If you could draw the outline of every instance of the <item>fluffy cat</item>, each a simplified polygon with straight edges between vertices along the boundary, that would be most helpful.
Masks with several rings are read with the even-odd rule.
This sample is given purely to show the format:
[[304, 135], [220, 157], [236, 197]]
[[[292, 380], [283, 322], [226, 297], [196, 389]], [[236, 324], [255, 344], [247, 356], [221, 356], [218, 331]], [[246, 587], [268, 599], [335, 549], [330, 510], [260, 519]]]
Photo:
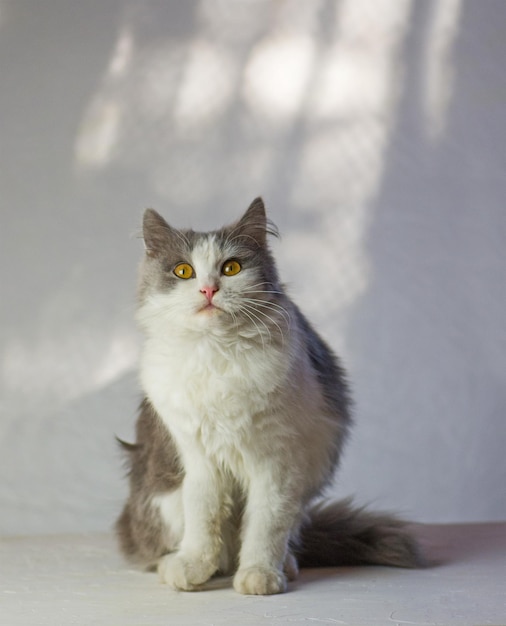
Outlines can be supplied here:
[[380, 564], [413, 568], [419, 564], [417, 545], [398, 518], [354, 509], [348, 501], [326, 504], [316, 500], [333, 477], [351, 423], [348, 385], [340, 362], [283, 290], [266, 237], [277, 232], [267, 219], [263, 202], [258, 197], [236, 224], [210, 233], [176, 230], [151, 208], [144, 213], [143, 232], [146, 251], [140, 274], [138, 321], [146, 336], [139, 370], [144, 396], [137, 424], [136, 444], [123, 444], [129, 455], [130, 494], [116, 527], [122, 552], [138, 565], [157, 570], [162, 581], [179, 590], [196, 590], [216, 573], [234, 574], [233, 587], [242, 594], [273, 594], [285, 591], [288, 580], [296, 579], [299, 566], [359, 564]]

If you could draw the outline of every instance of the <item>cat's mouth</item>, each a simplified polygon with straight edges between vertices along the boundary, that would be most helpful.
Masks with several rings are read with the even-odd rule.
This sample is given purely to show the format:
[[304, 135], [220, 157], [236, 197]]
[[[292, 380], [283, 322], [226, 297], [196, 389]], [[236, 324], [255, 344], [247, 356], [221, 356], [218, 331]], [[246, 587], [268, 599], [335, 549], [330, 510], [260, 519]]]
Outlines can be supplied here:
[[212, 303], [206, 303], [206, 304], [198, 309], [198, 313], [204, 313], [211, 314], [216, 312], [221, 312], [224, 310]]

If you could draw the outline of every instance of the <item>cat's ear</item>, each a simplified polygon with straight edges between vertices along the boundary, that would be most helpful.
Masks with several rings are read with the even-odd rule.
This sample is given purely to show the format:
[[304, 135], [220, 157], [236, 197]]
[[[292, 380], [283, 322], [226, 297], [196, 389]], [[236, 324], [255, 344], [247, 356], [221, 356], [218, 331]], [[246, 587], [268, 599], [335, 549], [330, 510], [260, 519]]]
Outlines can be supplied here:
[[247, 238], [256, 242], [258, 246], [263, 247], [266, 245], [267, 234], [277, 234], [275, 227], [267, 220], [264, 202], [261, 197], [257, 197], [251, 204], [243, 216], [236, 225], [235, 231]]
[[152, 209], [146, 209], [143, 218], [143, 237], [145, 245], [146, 254], [151, 257], [155, 257], [167, 250], [170, 245], [173, 238], [173, 230], [161, 215]]

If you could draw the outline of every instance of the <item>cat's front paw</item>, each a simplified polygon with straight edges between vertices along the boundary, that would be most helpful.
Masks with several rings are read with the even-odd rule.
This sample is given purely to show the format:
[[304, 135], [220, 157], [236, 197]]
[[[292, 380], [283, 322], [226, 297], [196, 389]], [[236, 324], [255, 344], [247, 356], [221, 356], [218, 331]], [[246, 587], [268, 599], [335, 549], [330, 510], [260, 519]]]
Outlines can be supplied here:
[[188, 591], [197, 590], [204, 583], [215, 573], [217, 566], [209, 561], [197, 558], [188, 558], [181, 554], [177, 553], [173, 553], [164, 556], [160, 561], [158, 565], [158, 571], [161, 582], [167, 584], [177, 590], [183, 590]]
[[248, 595], [268, 595], [282, 593], [286, 590], [286, 577], [282, 572], [274, 568], [256, 567], [252, 567], [238, 570], [234, 578], [234, 587], [237, 592]]

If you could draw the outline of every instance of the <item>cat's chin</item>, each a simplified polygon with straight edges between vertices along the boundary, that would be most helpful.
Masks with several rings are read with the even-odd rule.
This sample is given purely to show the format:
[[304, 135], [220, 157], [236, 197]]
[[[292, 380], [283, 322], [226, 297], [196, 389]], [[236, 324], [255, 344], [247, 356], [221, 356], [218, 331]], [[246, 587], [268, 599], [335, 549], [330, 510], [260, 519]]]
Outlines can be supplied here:
[[224, 321], [225, 311], [219, 307], [213, 306], [206, 306], [200, 308], [191, 316], [193, 328], [207, 332], [213, 329], [217, 330], [224, 328]]

